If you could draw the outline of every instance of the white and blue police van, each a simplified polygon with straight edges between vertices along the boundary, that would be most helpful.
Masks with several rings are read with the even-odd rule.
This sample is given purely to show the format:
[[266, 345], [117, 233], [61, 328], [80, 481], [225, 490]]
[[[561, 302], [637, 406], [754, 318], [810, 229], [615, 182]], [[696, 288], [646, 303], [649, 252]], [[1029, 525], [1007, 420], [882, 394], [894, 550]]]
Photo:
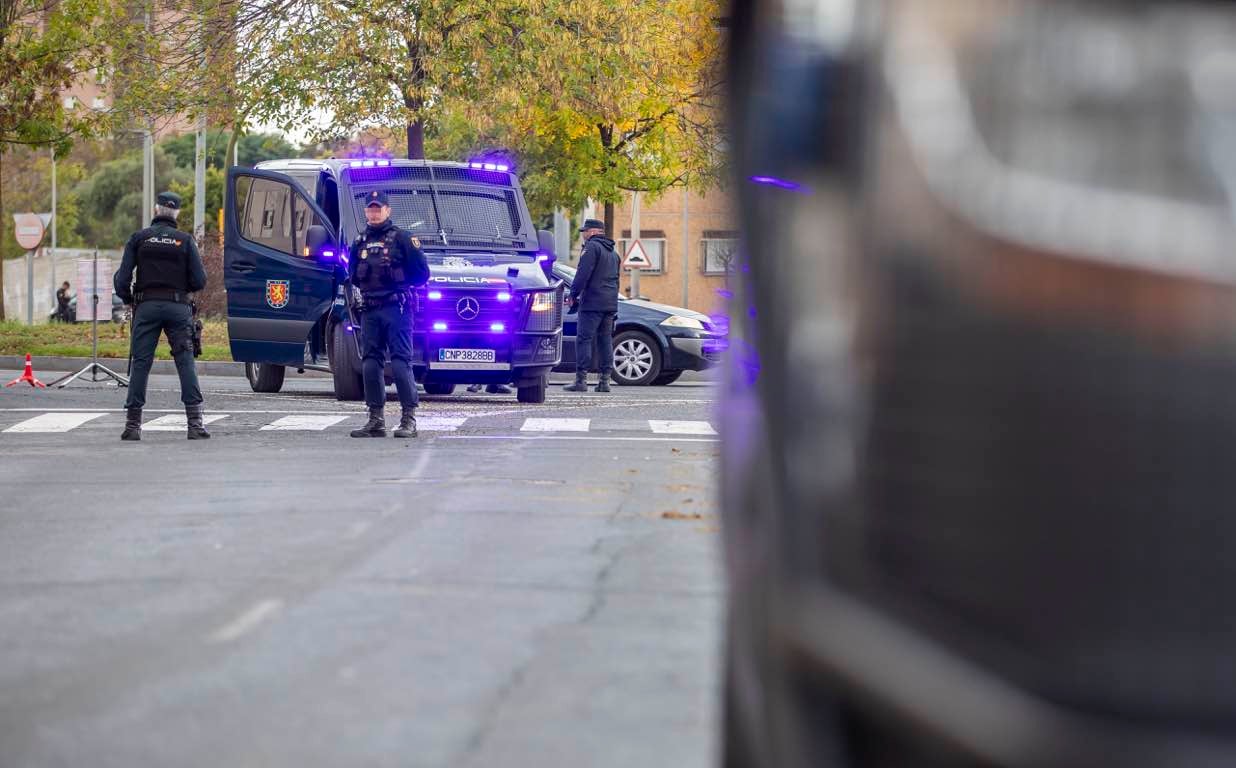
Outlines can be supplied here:
[[365, 225], [365, 197], [375, 189], [387, 193], [393, 222], [419, 239], [431, 269], [430, 283], [414, 292], [414, 372], [429, 395], [448, 395], [460, 384], [510, 384], [517, 389], [519, 402], [544, 403], [548, 374], [561, 361], [564, 285], [552, 273], [555, 258], [552, 234], [534, 228], [517, 177], [502, 163], [418, 161], [372, 158], [313, 160], [295, 159], [264, 162], [253, 168], [233, 167], [228, 170], [224, 220], [224, 264], [232, 358], [245, 363], [251, 387], [258, 392], [279, 392], [288, 369], [330, 371], [338, 400], [363, 400], [362, 370], [355, 328], [336, 269]]

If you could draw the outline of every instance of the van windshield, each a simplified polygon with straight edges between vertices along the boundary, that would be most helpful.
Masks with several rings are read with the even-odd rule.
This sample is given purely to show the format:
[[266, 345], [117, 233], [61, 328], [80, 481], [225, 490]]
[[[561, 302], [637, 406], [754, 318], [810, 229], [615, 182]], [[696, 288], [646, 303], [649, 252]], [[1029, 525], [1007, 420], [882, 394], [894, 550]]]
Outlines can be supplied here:
[[516, 189], [452, 183], [415, 182], [397, 181], [382, 185], [353, 185], [350, 189], [357, 224], [362, 227], [365, 221], [364, 210], [368, 196], [375, 188], [384, 191], [390, 203], [392, 219], [396, 225], [418, 236], [427, 248], [465, 247], [533, 249], [534, 245], [527, 243], [519, 196]]

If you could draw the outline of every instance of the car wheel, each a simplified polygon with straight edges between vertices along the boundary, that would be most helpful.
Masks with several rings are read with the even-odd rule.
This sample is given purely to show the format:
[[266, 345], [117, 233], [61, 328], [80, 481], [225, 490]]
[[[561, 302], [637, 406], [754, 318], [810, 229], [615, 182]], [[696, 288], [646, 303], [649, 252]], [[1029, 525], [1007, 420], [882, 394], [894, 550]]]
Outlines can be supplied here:
[[672, 384], [678, 380], [684, 372], [680, 370], [678, 371], [671, 371], [663, 372], [650, 383], [653, 385], [660, 386], [664, 386]]
[[430, 395], [447, 396], [453, 394], [456, 388], [456, 384], [445, 382], [428, 380], [424, 382], [425, 392]]
[[285, 366], [266, 363], [258, 363], [246, 362], [245, 367], [246, 376], [254, 392], [265, 393], [275, 393], [280, 391], [284, 382], [286, 371]]
[[332, 328], [328, 353], [336, 398], [342, 401], [358, 401], [364, 399], [364, 391], [360, 360], [353, 339], [349, 338], [342, 323], [335, 323]]
[[518, 402], [525, 403], [539, 404], [545, 402], [548, 379], [547, 375], [543, 375], [534, 384], [518, 387], [517, 394]]
[[658, 344], [646, 334], [638, 331], [623, 331], [614, 337], [614, 358], [613, 379], [618, 384], [626, 386], [643, 386], [652, 383], [661, 373], [661, 352]]

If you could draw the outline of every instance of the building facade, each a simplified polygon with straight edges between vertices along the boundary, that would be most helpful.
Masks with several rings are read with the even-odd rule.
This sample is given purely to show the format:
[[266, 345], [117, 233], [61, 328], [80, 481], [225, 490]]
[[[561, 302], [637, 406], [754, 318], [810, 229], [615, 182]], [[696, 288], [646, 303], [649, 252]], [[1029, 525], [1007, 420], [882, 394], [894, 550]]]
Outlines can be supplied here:
[[[736, 260], [739, 244], [736, 221], [728, 194], [723, 190], [713, 188], [702, 194], [675, 187], [652, 202], [641, 195], [640, 208], [640, 242], [652, 263], [650, 268], [642, 270], [640, 276], [640, 295], [648, 300], [710, 313], [718, 309], [720, 292], [726, 289], [730, 272]], [[629, 197], [615, 207], [615, 232], [616, 248], [623, 257], [631, 245], [632, 205]], [[624, 267], [621, 280], [621, 291], [631, 297], [631, 271]], [[584, 217], [600, 218], [600, 206], [584, 210]], [[570, 261], [574, 263], [578, 258], [580, 244], [577, 239]]]

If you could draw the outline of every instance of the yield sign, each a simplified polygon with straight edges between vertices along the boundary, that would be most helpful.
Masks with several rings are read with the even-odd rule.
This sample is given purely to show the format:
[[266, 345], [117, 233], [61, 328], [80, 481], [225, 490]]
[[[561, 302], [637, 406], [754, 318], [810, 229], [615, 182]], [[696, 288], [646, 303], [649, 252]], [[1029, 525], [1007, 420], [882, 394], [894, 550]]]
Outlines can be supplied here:
[[653, 266], [651, 261], [639, 240], [634, 240], [628, 250], [623, 265], [626, 269], [647, 269]]

